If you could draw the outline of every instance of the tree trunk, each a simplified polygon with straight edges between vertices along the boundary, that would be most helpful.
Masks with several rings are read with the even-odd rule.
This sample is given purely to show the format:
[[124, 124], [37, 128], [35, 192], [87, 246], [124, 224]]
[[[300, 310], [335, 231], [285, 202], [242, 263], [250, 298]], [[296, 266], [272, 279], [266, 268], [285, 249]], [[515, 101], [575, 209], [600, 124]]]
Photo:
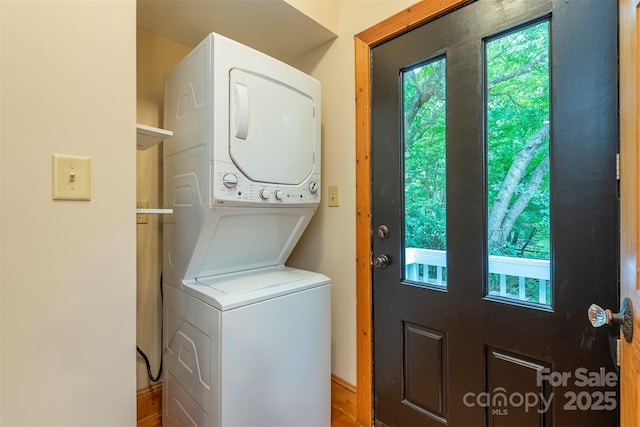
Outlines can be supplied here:
[[412, 125], [421, 107], [429, 101], [434, 96], [440, 99], [444, 99], [445, 95], [444, 90], [445, 79], [443, 66], [434, 67], [434, 72], [428, 78], [419, 80], [413, 72], [404, 73], [410, 79], [416, 89], [416, 92], [409, 102], [404, 112], [404, 125], [405, 143], [416, 140], [416, 130], [412, 130]]
[[549, 168], [549, 155], [547, 155], [536, 167], [524, 189], [520, 194], [518, 198], [508, 210], [503, 220], [500, 228], [501, 232], [500, 241], [494, 243], [494, 246], [489, 245], [493, 248], [502, 246], [508, 237], [516, 221], [525, 209], [535, 192], [539, 187], [545, 174]]
[[519, 199], [511, 206], [511, 200], [518, 185], [522, 180], [528, 166], [539, 149], [549, 139], [549, 124], [545, 122], [527, 141], [514, 160], [495, 199], [488, 218], [488, 242], [490, 250], [502, 247], [517, 218], [521, 214], [535, 191], [539, 186], [543, 176], [548, 168], [548, 155], [536, 168], [532, 177], [527, 184]]

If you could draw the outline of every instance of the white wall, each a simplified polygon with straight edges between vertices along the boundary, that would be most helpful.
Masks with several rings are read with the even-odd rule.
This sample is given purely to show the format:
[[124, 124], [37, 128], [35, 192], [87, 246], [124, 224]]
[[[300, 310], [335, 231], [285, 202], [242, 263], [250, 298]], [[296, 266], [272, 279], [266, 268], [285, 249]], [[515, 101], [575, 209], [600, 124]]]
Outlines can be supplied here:
[[[2, 401], [2, 356], [3, 352], [2, 337], [2, 289], [2, 246], [0, 243], [0, 402]], [[2, 65], [2, 30], [1, 32], [2, 24], [2, 2], [5, 0], [0, 0], [0, 100], [1, 100], [3, 92]], [[0, 191], [2, 188], [2, 140], [3, 131], [2, 128], [2, 105], [0, 101]], [[0, 195], [0, 242], [3, 242], [2, 223], [2, 198]], [[0, 426], [2, 425], [2, 408], [0, 403]]]
[[339, 29], [338, 25], [339, 21], [339, 8], [341, 0], [283, 0], [304, 14], [334, 33], [338, 33]]
[[[323, 203], [288, 263], [289, 265], [321, 272], [332, 278], [332, 370], [333, 374], [351, 383], [356, 384], [356, 314], [355, 187], [355, 83], [354, 60], [354, 35], [370, 27], [409, 6], [416, 1], [394, 0], [341, 0], [339, 10], [339, 37], [298, 60], [294, 65], [317, 78], [322, 83], [323, 181], [322, 191]], [[340, 207], [327, 208], [327, 186], [337, 183], [340, 187]]]
[[[56, 1], [2, 0], [0, 4], [1, 77], [0, 186], [0, 311], [1, 425], [101, 425], [122, 426], [135, 424], [135, 218], [135, 53], [136, 0], [102, 1]], [[52, 153], [90, 156], [92, 164], [92, 200], [88, 202], [51, 201], [51, 157]]]

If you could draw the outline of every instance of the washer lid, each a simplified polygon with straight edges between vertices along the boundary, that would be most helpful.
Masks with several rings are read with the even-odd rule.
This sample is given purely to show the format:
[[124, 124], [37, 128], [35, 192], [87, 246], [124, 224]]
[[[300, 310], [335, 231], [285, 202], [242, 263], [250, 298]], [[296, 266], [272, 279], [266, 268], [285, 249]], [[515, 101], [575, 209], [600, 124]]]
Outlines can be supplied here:
[[224, 311], [312, 288], [330, 283], [330, 279], [321, 274], [292, 268], [284, 266], [277, 266], [260, 269], [225, 274], [192, 280], [183, 282], [183, 289], [188, 293], [220, 310]]
[[310, 96], [283, 83], [264, 76], [233, 68], [230, 72], [229, 91], [230, 106], [229, 115], [229, 150], [230, 156], [236, 167], [252, 181], [279, 184], [295, 185], [300, 184], [313, 172], [315, 159], [316, 133], [314, 102]]

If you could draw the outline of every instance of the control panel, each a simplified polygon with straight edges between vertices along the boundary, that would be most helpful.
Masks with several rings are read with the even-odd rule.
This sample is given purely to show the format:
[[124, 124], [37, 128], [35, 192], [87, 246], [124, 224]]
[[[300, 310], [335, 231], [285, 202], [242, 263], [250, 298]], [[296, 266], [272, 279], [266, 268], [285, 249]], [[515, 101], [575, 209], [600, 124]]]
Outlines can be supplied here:
[[285, 185], [255, 182], [248, 179], [234, 167], [227, 167], [215, 172], [213, 178], [213, 204], [223, 204], [236, 202], [243, 203], [272, 204], [270, 205], [284, 204], [288, 205], [318, 203], [320, 202], [320, 174], [311, 175], [299, 185]]

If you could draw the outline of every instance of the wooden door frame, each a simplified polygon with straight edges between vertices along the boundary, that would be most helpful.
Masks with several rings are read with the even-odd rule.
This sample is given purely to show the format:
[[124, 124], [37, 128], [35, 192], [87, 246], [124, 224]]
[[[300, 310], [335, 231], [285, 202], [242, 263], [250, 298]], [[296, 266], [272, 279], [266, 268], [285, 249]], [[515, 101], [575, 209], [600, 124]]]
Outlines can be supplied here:
[[[366, 426], [373, 426], [373, 405], [372, 294], [371, 250], [372, 246], [371, 199], [370, 185], [371, 181], [370, 155], [371, 151], [371, 96], [370, 81], [371, 49], [377, 45], [474, 0], [424, 0], [355, 35], [356, 160], [356, 280], [357, 410], [357, 421]], [[621, 212], [621, 257], [621, 271], [622, 287], [628, 291], [638, 289], [636, 272], [639, 237], [637, 225], [639, 213], [636, 208], [638, 197], [638, 154], [636, 150], [636, 108], [634, 104], [632, 117], [623, 121], [622, 127], [631, 127], [626, 130], [634, 135], [629, 139], [621, 138], [621, 166], [623, 179], [627, 184], [623, 186]], [[640, 391], [628, 386], [637, 382], [637, 369], [625, 369], [625, 361], [629, 359], [630, 346], [622, 345], [622, 393], [620, 400], [622, 407], [622, 426], [632, 426], [640, 416], [634, 409], [627, 408], [622, 398], [635, 400]], [[621, 4], [631, 2], [636, 5], [638, 0], [622, 0]], [[635, 74], [635, 69], [629, 73]]]
[[366, 426], [372, 426], [373, 422], [372, 311], [371, 232], [371, 194], [370, 190], [371, 176], [370, 156], [371, 148], [371, 124], [370, 120], [371, 102], [370, 77], [370, 54], [373, 47], [389, 39], [470, 2], [469, 0], [424, 0], [355, 35], [356, 142], [356, 272], [357, 382], [357, 421]]
[[621, 337], [620, 371], [620, 425], [624, 427], [637, 426], [640, 419], [640, 409], [636, 406], [640, 393], [640, 340], [638, 332], [640, 328], [640, 295], [637, 278], [640, 236], [638, 226], [640, 213], [637, 208], [639, 199], [638, 192], [640, 188], [638, 171], [640, 163], [638, 144], [638, 45], [640, 36], [637, 23], [639, 0], [619, 0], [620, 82], [620, 220], [620, 298], [629, 297], [634, 304], [634, 336], [632, 342], [628, 343]]

